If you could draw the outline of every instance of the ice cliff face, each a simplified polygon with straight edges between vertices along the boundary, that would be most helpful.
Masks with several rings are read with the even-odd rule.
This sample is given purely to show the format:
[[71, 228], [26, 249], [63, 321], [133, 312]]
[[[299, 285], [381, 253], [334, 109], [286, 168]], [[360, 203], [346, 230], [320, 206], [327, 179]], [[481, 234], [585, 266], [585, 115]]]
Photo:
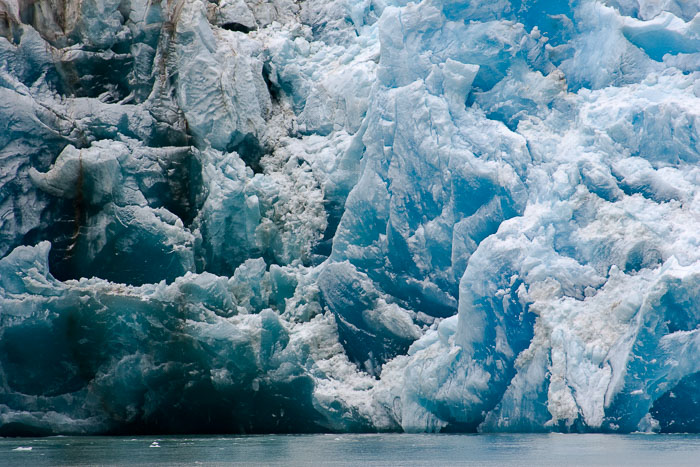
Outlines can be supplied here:
[[436, 431], [700, 431], [700, 2], [681, 0], [495, 0], [406, 2], [399, 0], [0, 0], [0, 434], [177, 432]]

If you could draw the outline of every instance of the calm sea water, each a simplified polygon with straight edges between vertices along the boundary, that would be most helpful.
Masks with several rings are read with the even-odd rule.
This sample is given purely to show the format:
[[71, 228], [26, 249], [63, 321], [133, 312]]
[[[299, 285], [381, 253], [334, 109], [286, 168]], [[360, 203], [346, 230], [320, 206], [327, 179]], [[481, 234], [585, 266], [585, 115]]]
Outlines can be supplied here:
[[167, 465], [245, 465], [420, 466], [464, 465], [475, 466], [519, 465], [548, 466], [574, 465], [655, 466], [677, 465], [700, 466], [700, 435], [528, 435], [520, 434], [440, 435], [382, 434], [378, 435], [325, 435], [203, 436], [125, 437], [90, 437], [0, 438], [0, 466]]

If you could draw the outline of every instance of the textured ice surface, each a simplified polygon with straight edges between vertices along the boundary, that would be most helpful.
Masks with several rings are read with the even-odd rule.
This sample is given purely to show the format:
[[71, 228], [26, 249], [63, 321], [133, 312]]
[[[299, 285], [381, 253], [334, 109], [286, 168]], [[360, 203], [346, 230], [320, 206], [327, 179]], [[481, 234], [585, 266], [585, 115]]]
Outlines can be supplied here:
[[700, 3], [681, 0], [471, 1], [323, 0], [131, 0], [34, 1], [0, 0], [0, 435], [75, 433], [378, 431], [700, 431], [700, 31]]

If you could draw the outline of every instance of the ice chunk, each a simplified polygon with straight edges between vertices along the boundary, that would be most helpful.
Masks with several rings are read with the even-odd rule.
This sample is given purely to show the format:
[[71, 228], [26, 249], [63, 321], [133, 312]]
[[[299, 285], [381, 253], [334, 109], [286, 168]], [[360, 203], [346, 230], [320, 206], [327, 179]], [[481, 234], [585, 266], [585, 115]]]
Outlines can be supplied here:
[[[338, 403], [324, 409], [323, 395], [314, 396], [314, 386], [327, 378], [313, 362], [318, 361], [328, 374], [347, 372], [351, 367], [338, 347], [333, 323], [322, 317], [311, 322], [291, 326], [269, 307], [258, 314], [236, 314], [252, 296], [262, 300], [255, 278], [248, 283], [207, 274], [186, 274], [168, 286], [164, 283], [136, 287], [94, 279], [60, 283], [48, 273], [49, 244], [45, 242], [35, 247], [19, 247], [0, 261], [0, 303], [2, 331], [0, 362], [3, 368], [0, 419], [3, 433], [84, 433], [107, 432], [139, 426], [168, 431], [217, 429], [240, 432], [271, 431], [315, 431], [331, 426], [343, 430], [363, 421], [347, 416], [351, 408], [339, 409]], [[255, 262], [245, 265], [236, 278], [243, 278]], [[264, 401], [259, 407], [248, 404], [251, 399]], [[370, 419], [368, 410], [356, 414]], [[184, 408], [173, 415], [172, 406]], [[26, 346], [28, 338], [37, 345]]]
[[421, 335], [419, 328], [414, 324], [410, 313], [394, 303], [386, 303], [387, 297], [378, 292], [367, 276], [359, 272], [348, 262], [328, 264], [323, 270], [318, 279], [323, 298], [336, 318], [339, 336], [350, 359], [371, 374], [378, 375], [382, 364], [399, 354], [405, 353], [411, 343]]
[[[239, 33], [213, 30], [208, 22], [203, 3], [187, 1], [178, 15], [177, 36], [175, 51], [179, 78], [176, 86], [178, 103], [183, 110], [189, 129], [195, 137], [197, 144], [203, 147], [209, 144], [218, 150], [234, 150], [247, 139], [255, 141], [261, 137], [264, 120], [270, 109], [270, 99], [262, 74], [262, 61], [258, 58], [261, 53], [260, 45]], [[232, 54], [230, 50], [239, 50], [244, 53]]]

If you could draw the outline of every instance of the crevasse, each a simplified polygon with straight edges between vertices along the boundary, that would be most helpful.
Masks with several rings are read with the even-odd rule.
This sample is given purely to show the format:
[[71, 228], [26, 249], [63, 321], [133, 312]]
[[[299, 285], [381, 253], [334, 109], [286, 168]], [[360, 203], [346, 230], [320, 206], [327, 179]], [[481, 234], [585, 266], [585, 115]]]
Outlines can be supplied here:
[[0, 0], [0, 435], [178, 432], [454, 431], [699, 432], [700, 425], [700, 4], [682, 0], [423, 0], [161, 0]]

